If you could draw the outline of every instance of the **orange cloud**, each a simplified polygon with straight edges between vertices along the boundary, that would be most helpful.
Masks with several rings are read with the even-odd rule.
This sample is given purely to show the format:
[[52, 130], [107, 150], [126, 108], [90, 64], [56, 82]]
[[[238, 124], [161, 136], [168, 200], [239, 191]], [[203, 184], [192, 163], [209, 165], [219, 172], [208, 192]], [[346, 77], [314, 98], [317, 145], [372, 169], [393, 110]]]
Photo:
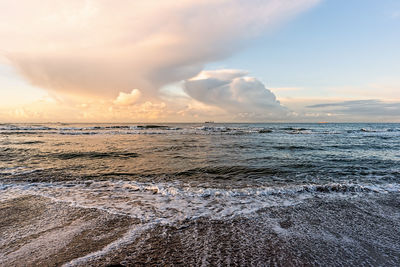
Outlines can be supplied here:
[[57, 92], [81, 95], [98, 95], [116, 97], [119, 92], [129, 92], [134, 88], [139, 88], [142, 94], [148, 98], [155, 98], [159, 96], [158, 89], [165, 84], [191, 78], [201, 71], [204, 64], [224, 58], [236, 51], [246, 38], [252, 37], [286, 19], [316, 4], [319, 0], [266, 0], [262, 1], [250, 0], [246, 1], [238, 0], [165, 0], [161, 1], [149, 0], [122, 1], [100, 0], [42, 0], [39, 5], [36, 1], [21, 0], [19, 1], [1, 1], [0, 6], [0, 48], [24, 78], [36, 86]]

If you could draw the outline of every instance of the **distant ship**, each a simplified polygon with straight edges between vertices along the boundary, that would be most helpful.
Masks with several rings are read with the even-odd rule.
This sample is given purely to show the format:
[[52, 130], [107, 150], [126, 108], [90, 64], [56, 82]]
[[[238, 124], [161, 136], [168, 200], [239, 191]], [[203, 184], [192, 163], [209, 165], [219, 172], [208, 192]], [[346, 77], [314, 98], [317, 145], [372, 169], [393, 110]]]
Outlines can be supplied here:
[[213, 121], [206, 121], [203, 123], [207, 124], [212, 123], [216, 123]]

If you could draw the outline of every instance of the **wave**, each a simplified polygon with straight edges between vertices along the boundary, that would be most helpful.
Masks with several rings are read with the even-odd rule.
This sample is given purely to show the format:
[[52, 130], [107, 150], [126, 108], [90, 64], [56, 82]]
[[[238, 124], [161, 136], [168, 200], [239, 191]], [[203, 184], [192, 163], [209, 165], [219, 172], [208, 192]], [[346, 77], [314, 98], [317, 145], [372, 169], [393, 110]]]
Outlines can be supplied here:
[[311, 184], [282, 187], [271, 187], [231, 189], [205, 188], [185, 188], [181, 189], [171, 186], [147, 184], [138, 184], [128, 185], [129, 190], [136, 191], [148, 191], [155, 194], [168, 195], [174, 196], [181, 195], [204, 197], [249, 197], [272, 196], [277, 196], [294, 195], [308, 193], [360, 193], [364, 192], [371, 193], [369, 192], [377, 193], [400, 192], [400, 185], [388, 184], [384, 185], [362, 184], [350, 184], [332, 183], [323, 185]]
[[32, 141], [26, 141], [14, 143], [14, 144], [23, 145], [27, 145], [38, 144], [42, 144], [46, 143], [44, 141], [34, 140]]
[[136, 126], [132, 126], [129, 128], [134, 129], [169, 129], [169, 127], [164, 125], [138, 125]]
[[7, 131], [40, 131], [53, 130], [57, 130], [57, 128], [45, 126], [24, 126], [6, 125], [2, 125], [1, 127], [0, 125], [0, 130], [2, 131], [6, 130]]
[[[49, 155], [49, 156], [54, 158], [63, 159], [61, 160], [75, 159], [82, 158], [91, 159], [95, 159], [116, 158], [135, 158], [139, 156], [137, 153], [129, 152], [95, 152], [91, 151], [89, 152], [81, 152], [59, 153], [54, 153]], [[45, 155], [46, 158], [48, 155]]]
[[281, 146], [273, 146], [272, 148], [279, 150], [311, 150], [309, 151], [316, 150], [323, 150], [323, 148], [317, 147], [308, 146], [290, 145], [285, 145]]
[[77, 131], [73, 130], [75, 131], [62, 131], [58, 132], [58, 134], [63, 135], [93, 135], [102, 134], [99, 132], [95, 132], [81, 131]]
[[[36, 131], [0, 131], [0, 134], [3, 135], [35, 135], [39, 133]], [[44, 133], [49, 134], [57, 134], [57, 132], [40, 132], [40, 134]]]
[[99, 189], [105, 192], [115, 193], [128, 192], [142, 192], [167, 196], [194, 197], [201, 197], [205, 198], [210, 197], [242, 197], [247, 196], [251, 197], [268, 196], [278, 196], [293, 195], [307, 193], [322, 193], [326, 194], [333, 193], [360, 193], [364, 192], [369, 193], [379, 193], [400, 192], [400, 184], [365, 184], [343, 183], [313, 184], [309, 184], [285, 186], [251, 187], [227, 189], [221, 188], [213, 188], [193, 187], [172, 182], [170, 183], [148, 183], [118, 180], [104, 181], [87, 180], [87, 181], [46, 182], [32, 183], [26, 183], [22, 182], [12, 184], [0, 183], [0, 190], [5, 190], [11, 188], [35, 189], [39, 188], [70, 189], [85, 189], [85, 191], [93, 190], [98, 192]]
[[281, 130], [292, 131], [306, 131], [310, 129], [302, 128], [290, 127], [286, 127], [284, 128], [280, 128]]
[[27, 195], [38, 195], [75, 206], [100, 209], [111, 213], [127, 215], [144, 221], [165, 220], [183, 220], [205, 216], [215, 218], [250, 215], [259, 210], [268, 207], [294, 205], [307, 199], [318, 197], [338, 198], [361, 194], [384, 194], [392, 192], [400, 192], [400, 184], [350, 184], [342, 183], [320, 184], [306, 184], [293, 186], [273, 187], [251, 187], [232, 189], [194, 187], [176, 182], [164, 183], [144, 183], [129, 181], [97, 181], [89, 180], [85, 181], [59, 182], [55, 183], [28, 183], [0, 184], [0, 201]]
[[257, 133], [271, 133], [274, 131], [270, 129], [262, 129], [257, 131], [259, 132]]
[[280, 174], [284, 171], [274, 168], [260, 167], [236, 166], [218, 166], [214, 167], [210, 167], [196, 168], [190, 169], [180, 172], [175, 175], [180, 176], [194, 176], [215, 175], [221, 178], [225, 175], [228, 179], [232, 179], [232, 177], [241, 177], [246, 176], [246, 177], [254, 175], [258, 177], [275, 175], [276, 174]]

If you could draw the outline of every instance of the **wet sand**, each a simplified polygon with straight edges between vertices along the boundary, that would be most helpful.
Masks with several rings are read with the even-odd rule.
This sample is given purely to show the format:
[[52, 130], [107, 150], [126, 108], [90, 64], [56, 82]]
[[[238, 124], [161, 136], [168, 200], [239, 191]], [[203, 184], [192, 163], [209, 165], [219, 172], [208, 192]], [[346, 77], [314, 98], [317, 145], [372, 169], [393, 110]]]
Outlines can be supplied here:
[[136, 223], [132, 219], [123, 216], [113, 215], [94, 209], [71, 207], [61, 202], [53, 202], [49, 199], [37, 196], [27, 196], [0, 202], [0, 266], [58, 266], [71, 260], [101, 249], [106, 245], [120, 238], [128, 229], [130, 225]]
[[205, 218], [180, 222], [173, 225], [155, 225], [132, 233], [132, 227], [139, 226], [138, 221], [126, 216], [110, 214], [100, 210], [69, 206], [62, 202], [56, 202], [40, 196], [26, 196], [0, 202], [0, 265], [5, 266], [101, 266], [115, 265], [132, 266], [261, 266], [268, 265], [279, 266], [352, 265], [395, 266], [400, 260], [400, 197], [395, 193], [368, 199], [361, 198], [347, 199], [313, 199], [293, 206], [268, 208], [260, 211], [247, 218], [242, 217], [222, 220], [212, 220]]
[[357, 199], [353, 201], [343, 200], [322, 201], [316, 200], [294, 206], [272, 208], [261, 211], [249, 218], [238, 218], [230, 220], [212, 220], [202, 219], [184, 222], [176, 226], [160, 226], [143, 233], [131, 244], [120, 248], [108, 254], [104, 257], [89, 261], [93, 266], [119, 263], [126, 266], [236, 266], [351, 266], [359, 265], [386, 266], [396, 266], [400, 260], [400, 198], [396, 194], [373, 202]]

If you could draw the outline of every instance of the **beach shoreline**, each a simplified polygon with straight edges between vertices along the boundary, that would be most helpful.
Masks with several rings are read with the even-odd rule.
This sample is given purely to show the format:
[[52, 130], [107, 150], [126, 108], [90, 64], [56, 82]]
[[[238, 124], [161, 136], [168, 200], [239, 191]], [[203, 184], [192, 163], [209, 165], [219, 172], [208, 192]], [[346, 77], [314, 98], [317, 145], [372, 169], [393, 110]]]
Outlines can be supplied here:
[[276, 265], [281, 266], [311, 266], [328, 264], [332, 266], [338, 266], [342, 264], [359, 264], [395, 266], [400, 259], [399, 230], [400, 196], [397, 192], [384, 195], [372, 195], [335, 199], [310, 199], [295, 205], [265, 208], [248, 216], [217, 220], [208, 218], [201, 218], [177, 222], [173, 224], [155, 224], [134, 233], [132, 227], [140, 228], [140, 222], [127, 216], [115, 215], [98, 210], [73, 207], [61, 202], [53, 202], [43, 197], [27, 196], [1, 202], [0, 206], [1, 230], [6, 239], [1, 242], [2, 265], [28, 266], [106, 266], [110, 265], [135, 266], [155, 265], [172, 266], [180, 265], [207, 266], [215, 265], [248, 266]]

